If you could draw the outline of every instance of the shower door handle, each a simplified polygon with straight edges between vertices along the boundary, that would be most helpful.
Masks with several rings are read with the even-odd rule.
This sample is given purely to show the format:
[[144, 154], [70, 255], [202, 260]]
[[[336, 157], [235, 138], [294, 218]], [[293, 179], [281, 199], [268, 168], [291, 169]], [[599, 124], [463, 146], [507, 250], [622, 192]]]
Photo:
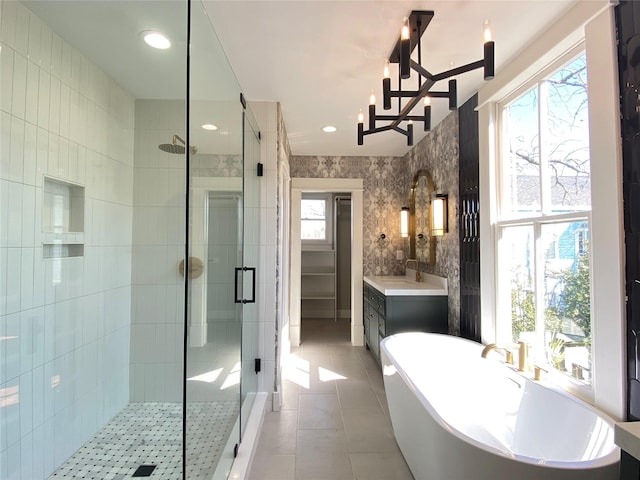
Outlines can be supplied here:
[[[247, 303], [255, 303], [256, 281], [256, 267], [235, 267], [234, 296], [234, 302], [246, 304]], [[251, 299], [239, 298], [239, 290], [238, 286], [239, 282], [239, 277], [238, 275], [240, 271], [244, 272], [246, 271], [251, 272], [252, 276], [252, 294]], [[242, 276], [242, 280], [244, 280], [244, 273]]]

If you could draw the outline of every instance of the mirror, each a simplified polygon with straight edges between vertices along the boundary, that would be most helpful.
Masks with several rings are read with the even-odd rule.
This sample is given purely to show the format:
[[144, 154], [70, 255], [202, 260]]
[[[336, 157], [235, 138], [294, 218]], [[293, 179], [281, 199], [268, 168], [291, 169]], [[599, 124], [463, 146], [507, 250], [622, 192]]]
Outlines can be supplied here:
[[431, 199], [434, 193], [434, 184], [431, 174], [426, 170], [419, 170], [414, 176], [410, 192], [409, 239], [410, 237], [410, 257], [427, 264], [435, 264], [435, 254], [436, 242], [435, 237], [431, 235], [431, 220], [430, 216], [431, 208]]

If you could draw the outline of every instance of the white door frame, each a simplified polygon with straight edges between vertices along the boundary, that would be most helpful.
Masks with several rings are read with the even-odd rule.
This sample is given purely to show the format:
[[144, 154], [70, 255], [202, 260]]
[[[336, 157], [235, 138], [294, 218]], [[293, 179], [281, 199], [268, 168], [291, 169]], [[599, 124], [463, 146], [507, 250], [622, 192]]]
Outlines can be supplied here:
[[290, 293], [289, 314], [289, 336], [291, 346], [300, 346], [301, 323], [300, 314], [301, 284], [301, 241], [300, 236], [302, 192], [345, 193], [350, 193], [352, 198], [352, 226], [351, 289], [351, 344], [355, 346], [364, 346], [364, 329], [362, 313], [363, 253], [363, 179], [323, 178], [293, 178], [291, 182], [291, 203], [290, 244], [291, 250], [289, 295]]
[[290, 231], [291, 181], [288, 163], [284, 162], [279, 173], [278, 184], [281, 194], [282, 206], [279, 229], [280, 240], [277, 247], [280, 261], [281, 281], [278, 296], [279, 311], [276, 319], [277, 323], [278, 341], [276, 352], [276, 362], [275, 391], [273, 396], [272, 407], [274, 411], [279, 411], [282, 403], [283, 377], [282, 371], [290, 353], [289, 325], [290, 321], [290, 264], [291, 258], [290, 243], [291, 235]]
[[189, 212], [192, 219], [190, 230], [190, 256], [201, 259], [203, 264], [203, 273], [198, 277], [190, 280], [190, 300], [191, 310], [189, 318], [189, 347], [203, 347], [207, 342], [207, 315], [208, 311], [207, 298], [208, 256], [208, 239], [209, 209], [208, 200], [210, 192], [221, 193], [234, 193], [242, 196], [242, 177], [193, 177], [190, 184], [191, 189], [192, 203]]

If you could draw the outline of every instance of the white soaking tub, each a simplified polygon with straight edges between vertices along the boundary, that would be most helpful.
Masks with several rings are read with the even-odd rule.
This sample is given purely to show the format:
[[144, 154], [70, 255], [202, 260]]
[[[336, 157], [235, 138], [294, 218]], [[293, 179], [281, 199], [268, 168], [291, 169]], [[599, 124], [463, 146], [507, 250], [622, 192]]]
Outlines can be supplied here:
[[449, 335], [411, 332], [393, 335], [382, 340], [380, 349], [386, 394], [396, 440], [416, 480], [494, 480], [498, 479], [539, 480], [617, 480], [619, 476], [619, 450], [614, 443], [613, 421], [591, 406], [568, 394], [544, 386], [519, 374], [496, 359], [481, 358], [482, 344]]

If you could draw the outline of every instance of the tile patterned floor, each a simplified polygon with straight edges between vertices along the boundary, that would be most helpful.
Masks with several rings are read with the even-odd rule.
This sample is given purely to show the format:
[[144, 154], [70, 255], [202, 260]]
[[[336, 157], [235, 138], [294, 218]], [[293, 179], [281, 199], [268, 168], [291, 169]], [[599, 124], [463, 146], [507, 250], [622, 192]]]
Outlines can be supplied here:
[[286, 368], [282, 411], [267, 413], [250, 473], [250, 480], [414, 480], [395, 441], [389, 417], [380, 367], [364, 347], [352, 347], [349, 342], [349, 323], [344, 321], [304, 319], [302, 325], [302, 346], [293, 349], [289, 364]]
[[[182, 403], [150, 403], [132, 403], [126, 407], [69, 459], [51, 476], [49, 480], [70, 479], [121, 480], [131, 478], [139, 465], [158, 465], [149, 478], [159, 480], [178, 480], [182, 478]], [[189, 479], [204, 479], [209, 480], [212, 476], [238, 414], [238, 402], [234, 401], [190, 403], [187, 412], [189, 437], [187, 446], [188, 474]]]

